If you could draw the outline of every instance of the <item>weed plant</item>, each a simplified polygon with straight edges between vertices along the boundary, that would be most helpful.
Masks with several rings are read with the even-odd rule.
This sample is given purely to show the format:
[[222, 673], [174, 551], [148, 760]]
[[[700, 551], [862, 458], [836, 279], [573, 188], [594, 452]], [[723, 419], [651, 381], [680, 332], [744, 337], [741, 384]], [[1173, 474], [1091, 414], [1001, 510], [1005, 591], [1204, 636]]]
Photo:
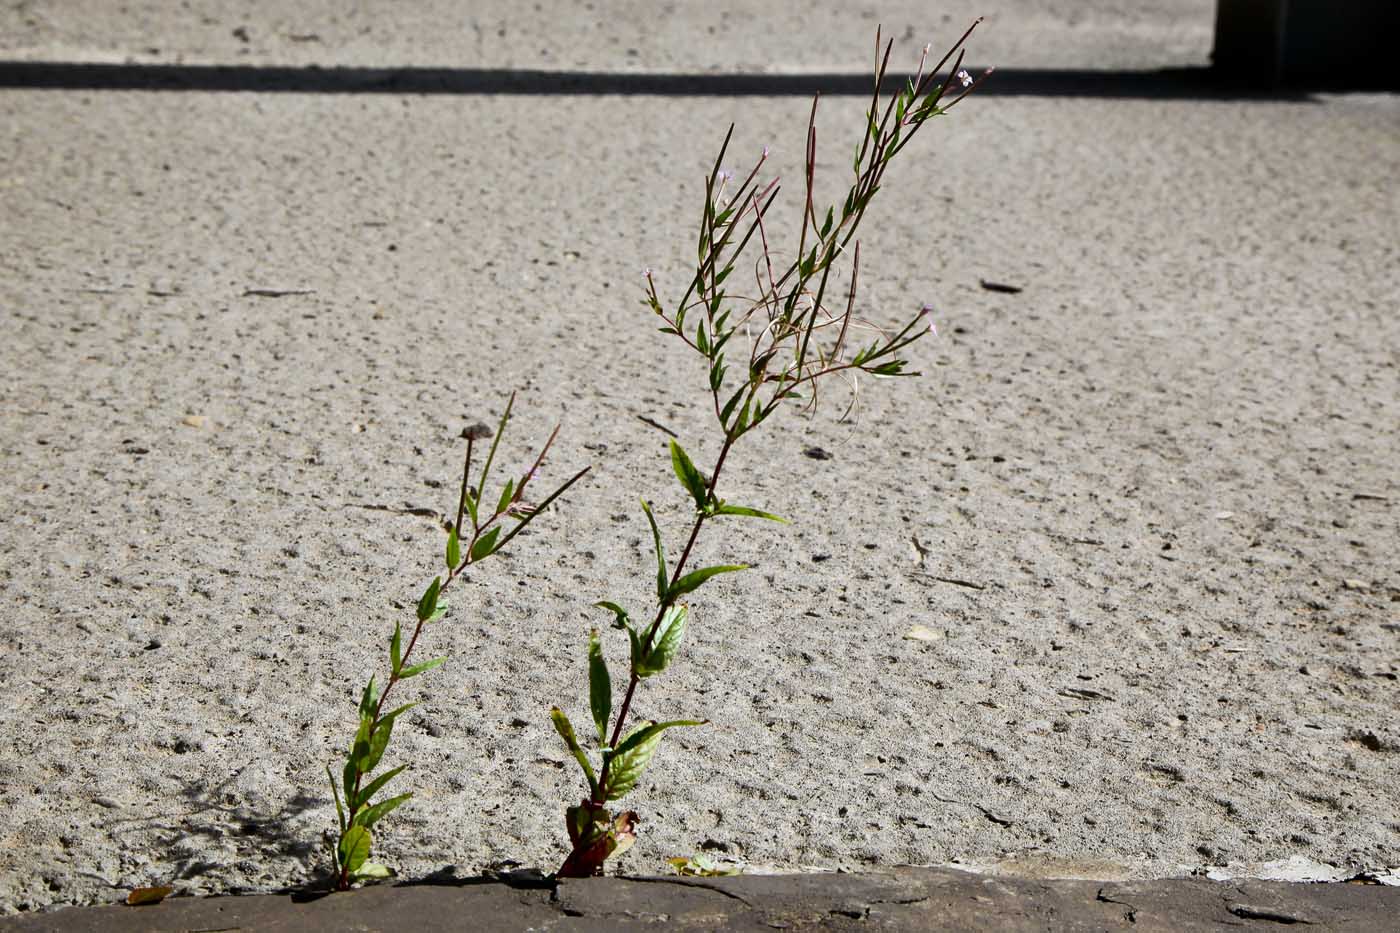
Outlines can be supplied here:
[[[861, 247], [854, 237], [892, 162], [928, 121], [947, 113], [988, 75], [975, 80], [962, 67], [965, 44], [976, 22], [932, 69], [925, 71], [927, 46], [916, 75], [881, 103], [892, 44], [877, 37], [874, 91], [851, 165], [853, 179], [844, 200], [819, 213], [813, 197], [817, 144], [815, 99], [806, 133], [805, 201], [795, 254], [783, 263], [772, 248], [765, 219], [779, 192], [778, 180], [761, 180], [767, 149], [742, 179], [722, 168], [735, 128], [731, 125], [706, 181], [697, 242], [695, 271], [679, 301], [664, 304], [652, 272], [645, 272], [645, 303], [666, 335], [681, 341], [703, 361], [720, 452], [706, 470], [699, 469], [679, 442], [670, 442], [671, 468], [693, 506], [693, 519], [675, 562], [668, 560], [665, 538], [648, 500], [640, 504], [652, 532], [655, 555], [655, 604], [639, 619], [617, 602], [605, 600], [595, 604], [612, 615], [611, 626], [628, 636], [628, 672], [618, 705], [600, 633], [593, 629], [587, 649], [588, 692], [596, 765], [563, 709], [552, 708], [552, 722], [584, 774], [588, 795], [565, 811], [571, 851], [556, 873], [559, 878], [601, 875], [605, 861], [634, 844], [639, 819], [635, 810], [613, 811], [612, 805], [634, 790], [668, 729], [705, 725], [704, 719], [628, 722], [640, 683], [663, 673], [673, 663], [692, 618], [685, 597], [716, 576], [746, 569], [741, 563], [688, 567], [701, 532], [714, 522], [735, 519], [785, 520], [755, 507], [730, 503], [720, 496], [720, 482], [736, 444], [791, 402], [814, 412], [822, 382], [841, 375], [854, 387], [857, 374], [889, 378], [915, 375], [903, 353], [934, 328], [927, 304], [899, 329], [884, 329], [854, 316]], [[833, 272], [843, 256], [850, 257], [849, 283], [839, 287]], [[734, 270], [752, 271], [753, 282], [738, 286]]]
[[549, 493], [537, 506], [524, 497], [558, 434], [558, 426], [544, 444], [530, 469], [517, 479], [507, 479], [495, 497], [484, 498], [497, 450], [510, 418], [515, 395], [511, 396], [501, 416], [475, 486], [471, 481], [476, 442], [493, 433], [482, 424], [465, 430], [467, 445], [454, 521], [449, 527], [443, 558], [447, 576], [436, 576], [416, 603], [414, 623], [405, 642], [403, 626], [397, 620], [388, 644], [388, 677], [380, 690], [372, 675], [362, 693], [358, 709], [358, 725], [338, 778], [328, 764], [327, 769], [337, 813], [338, 831], [333, 849], [336, 889], [345, 890], [356, 882], [391, 877], [390, 868], [370, 861], [375, 823], [413, 796], [408, 792], [374, 801], [375, 796], [408, 765], [400, 765], [371, 777], [387, 749], [396, 719], [417, 704], [410, 702], [386, 711], [386, 700], [397, 685], [443, 664], [447, 659], [441, 656], [417, 663], [409, 663], [428, 626], [444, 617], [449, 606], [441, 594], [477, 564], [500, 552], [546, 508], [589, 471], [586, 467]]

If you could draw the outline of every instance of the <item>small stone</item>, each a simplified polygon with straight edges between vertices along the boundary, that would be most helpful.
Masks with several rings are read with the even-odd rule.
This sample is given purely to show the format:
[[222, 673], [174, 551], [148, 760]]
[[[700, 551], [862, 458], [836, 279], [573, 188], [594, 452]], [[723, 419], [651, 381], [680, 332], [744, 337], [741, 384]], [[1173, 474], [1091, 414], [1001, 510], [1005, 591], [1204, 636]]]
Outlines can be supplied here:
[[491, 437], [493, 432], [486, 424], [478, 422], [464, 428], [459, 436], [464, 439], [478, 440]]
[[207, 419], [205, 415], [190, 415], [182, 418], [182, 424], [186, 426], [198, 429], [205, 426]]
[[943, 635], [926, 626], [922, 625], [915, 625], [907, 631], [903, 637], [906, 639], [922, 641], [932, 641], [940, 639]]
[[1350, 590], [1363, 591], [1369, 589], [1369, 584], [1363, 580], [1353, 578], [1343, 579], [1343, 588]]

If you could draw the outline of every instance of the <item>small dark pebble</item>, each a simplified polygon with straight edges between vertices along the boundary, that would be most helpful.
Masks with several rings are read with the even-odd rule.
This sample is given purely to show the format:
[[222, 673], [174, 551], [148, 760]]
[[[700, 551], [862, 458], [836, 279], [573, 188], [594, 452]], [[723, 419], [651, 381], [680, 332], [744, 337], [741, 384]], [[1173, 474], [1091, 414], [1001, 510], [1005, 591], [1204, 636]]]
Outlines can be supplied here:
[[493, 432], [488, 426], [481, 422], [477, 422], [466, 427], [461, 431], [460, 438], [467, 439], [477, 440], [491, 437]]
[[1016, 294], [1023, 291], [1023, 287], [981, 279], [979, 281], [982, 288], [989, 291], [1007, 294]]
[[804, 450], [804, 455], [815, 460], [828, 460], [832, 459], [833, 455], [824, 449], [818, 446], [809, 447]]
[[828, 554], [814, 554], [811, 558], [813, 562], [818, 562], [818, 563], [826, 561], [830, 559], [832, 555]]

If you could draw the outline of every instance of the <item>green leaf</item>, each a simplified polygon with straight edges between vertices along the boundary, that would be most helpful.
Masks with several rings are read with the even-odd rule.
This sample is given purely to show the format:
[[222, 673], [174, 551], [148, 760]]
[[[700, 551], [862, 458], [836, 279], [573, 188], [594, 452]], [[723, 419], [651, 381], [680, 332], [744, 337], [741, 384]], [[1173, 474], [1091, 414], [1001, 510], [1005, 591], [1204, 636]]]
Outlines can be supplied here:
[[834, 216], [834, 207], [829, 207], [823, 224], [820, 231], [820, 237], [824, 239], [828, 234], [833, 224]]
[[668, 598], [674, 599], [696, 589], [712, 577], [721, 573], [734, 572], [749, 569], [747, 565], [718, 565], [700, 569], [687, 574], [680, 578], [668, 592]]
[[357, 794], [357, 801], [352, 805], [352, 809], [357, 809], [370, 801], [377, 792], [381, 789], [394, 777], [403, 771], [408, 766], [404, 764], [383, 773]]
[[338, 859], [341, 865], [352, 873], [358, 871], [366, 861], [370, 853], [372, 842], [372, 836], [368, 829], [359, 825], [353, 825], [341, 836], [338, 848]]
[[343, 832], [345, 828], [345, 815], [340, 796], [340, 792], [329, 764], [327, 764], [326, 771], [333, 793], [333, 797], [337, 813], [339, 829]]
[[634, 788], [655, 752], [665, 730], [675, 727], [704, 725], [706, 720], [676, 720], [661, 723], [651, 722], [632, 731], [619, 745], [612, 757], [609, 773], [609, 784], [605, 789], [607, 802], [620, 799]]
[[584, 772], [589, 784], [591, 794], [596, 794], [597, 782], [593, 768], [586, 754], [579, 744], [573, 728], [567, 716], [558, 706], [551, 708], [551, 718], [556, 730], [564, 740]]
[[591, 633], [589, 645], [589, 678], [590, 704], [598, 735], [599, 746], [606, 744], [607, 728], [612, 708], [611, 681], [598, 632], [595, 628]]
[[706, 335], [705, 327], [703, 321], [696, 326], [696, 346], [700, 353], [707, 356], [709, 355], [709, 344]]
[[432, 623], [442, 618], [447, 613], [447, 606], [446, 602], [440, 600], [437, 607], [424, 623]]
[[491, 528], [477, 539], [470, 549], [470, 556], [472, 561], [478, 561], [493, 553], [496, 540], [502, 527], [498, 525]]
[[435, 577], [434, 581], [430, 584], [418, 603], [417, 610], [417, 618], [421, 621], [426, 621], [433, 613], [436, 608], [438, 595], [441, 587], [441, 577]]
[[871, 368], [867, 368], [866, 371], [873, 375], [880, 376], [895, 376], [904, 375], [903, 370], [906, 362], [902, 360], [894, 360]]
[[460, 541], [457, 529], [455, 527], [450, 530], [446, 548], [445, 560], [449, 570], [455, 570], [461, 561]]
[[355, 765], [356, 756], [353, 753], [347, 760], [342, 773], [342, 785], [344, 793], [344, 797], [347, 803], [353, 797], [355, 785], [360, 774]]
[[399, 715], [417, 704], [408, 703], [381, 717], [367, 738], [367, 747], [361, 748], [361, 743], [357, 742], [356, 751], [356, 766], [362, 774], [368, 774], [377, 766], [389, 743], [394, 722]]
[[749, 426], [749, 422], [751, 411], [751, 398], [746, 398], [738, 416], [735, 422], [734, 429], [739, 435], [745, 432]]
[[773, 514], [756, 509], [724, 503], [714, 510], [713, 515], [729, 515], [754, 517], [787, 524], [787, 520]]
[[697, 509], [703, 509], [709, 497], [707, 485], [700, 472], [678, 442], [671, 440], [669, 444], [674, 472], [695, 501]]
[[513, 480], [508, 479], [503, 489], [496, 508], [496, 513], [499, 514], [505, 512], [511, 501], [514, 490], [514, 485]]
[[372, 826], [385, 815], [412, 797], [412, 791], [388, 799], [361, 811], [356, 817], [355, 821], [356, 825], [368, 828]]
[[372, 675], [363, 692], [359, 708], [359, 712], [362, 717], [373, 715], [378, 699], [378, 695], [375, 689], [374, 678]]
[[674, 605], [665, 610], [652, 641], [652, 645], [645, 659], [635, 665], [635, 673], [642, 678], [650, 677], [663, 671], [670, 663], [678, 651], [688, 617], [688, 608], [683, 605]]
[[390, 648], [391, 672], [394, 675], [398, 675], [402, 664], [401, 651], [401, 638], [402, 636], [401, 627], [396, 620], [395, 630], [391, 639]]
[[650, 505], [646, 500], [642, 500], [642, 506], [652, 530], [658, 566], [657, 581], [658, 600], [664, 602], [666, 597], [668, 578], [664, 547], [662, 543], [661, 535]]
[[[360, 762], [369, 752], [369, 739], [373, 725], [373, 716], [362, 716], [351, 746], [350, 758], [356, 769], [362, 770]], [[351, 794], [350, 785], [347, 785], [347, 799]]]
[[411, 666], [400, 671], [399, 676], [399, 680], [405, 680], [437, 667], [445, 663], [447, 657], [440, 657]]
[[381, 864], [365, 862], [359, 869], [351, 873], [352, 879], [359, 881], [381, 880], [396, 877], [395, 870]]
[[612, 628], [624, 629], [629, 628], [629, 616], [627, 611], [619, 605], [609, 601], [601, 601], [594, 604], [596, 606], [610, 611], [615, 614], [615, 618], [612, 624]]
[[750, 384], [745, 384], [738, 389], [729, 399], [723, 407], [720, 413], [720, 419], [721, 425], [727, 425], [730, 417], [739, 402], [750, 388]]
[[464, 499], [465, 505], [472, 522], [473, 528], [478, 527], [477, 495], [476, 491], [469, 488]]

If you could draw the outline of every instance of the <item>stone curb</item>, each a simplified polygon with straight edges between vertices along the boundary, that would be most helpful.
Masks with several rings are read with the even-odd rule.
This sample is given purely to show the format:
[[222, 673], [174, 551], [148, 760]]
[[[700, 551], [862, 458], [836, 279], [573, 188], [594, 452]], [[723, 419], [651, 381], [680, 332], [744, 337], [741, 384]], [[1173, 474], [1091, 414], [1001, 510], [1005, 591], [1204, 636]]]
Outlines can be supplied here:
[[1248, 880], [1177, 879], [1146, 881], [1036, 880], [974, 874], [945, 868], [903, 868], [880, 873], [747, 876], [724, 878], [636, 877], [554, 882], [529, 873], [467, 880], [454, 884], [409, 884], [373, 887], [346, 894], [176, 898], [148, 907], [109, 906], [73, 908], [0, 920], [4, 931], [233, 931], [521, 929], [604, 930], [661, 923], [669, 929], [737, 930], [881, 928], [891, 930], [1066, 930], [1201, 931], [1222, 929], [1273, 929], [1280, 925], [1305, 925], [1317, 930], [1392, 930], [1400, 920], [1400, 888], [1348, 883], [1306, 884]]

